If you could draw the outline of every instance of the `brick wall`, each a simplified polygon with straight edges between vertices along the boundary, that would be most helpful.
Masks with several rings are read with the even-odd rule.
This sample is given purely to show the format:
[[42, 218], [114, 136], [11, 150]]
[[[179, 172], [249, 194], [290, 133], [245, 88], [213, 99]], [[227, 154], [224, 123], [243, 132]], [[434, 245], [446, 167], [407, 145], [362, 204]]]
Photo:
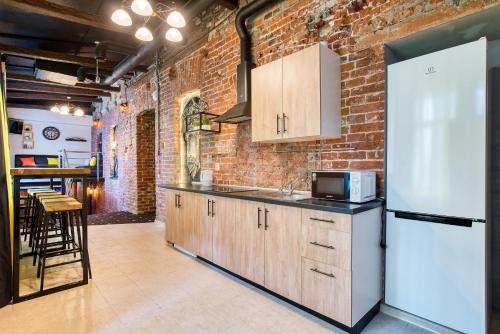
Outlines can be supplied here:
[[[238, 125], [224, 125], [220, 135], [203, 135], [201, 141], [202, 167], [214, 170], [214, 182], [275, 188], [296, 178], [305, 176], [308, 170], [316, 168], [363, 169], [375, 169], [378, 173], [377, 188], [383, 189], [384, 133], [384, 70], [383, 43], [403, 37], [454, 19], [468, 15], [499, 3], [499, 1], [461, 1], [459, 6], [452, 0], [368, 1], [329, 0], [284, 0], [251, 19], [254, 61], [258, 66], [297, 51], [312, 43], [326, 40], [331, 48], [342, 57], [342, 137], [338, 139], [286, 144], [256, 144], [251, 142], [251, 126], [249, 122]], [[177, 181], [179, 172], [179, 97], [193, 90], [200, 90], [202, 99], [208, 102], [211, 112], [219, 114], [229, 109], [236, 102], [236, 66], [239, 62], [239, 42], [234, 26], [235, 14], [217, 7], [210, 18], [211, 22], [203, 26], [210, 30], [208, 37], [193, 50], [177, 59], [171, 57], [168, 49], [163, 52], [160, 73], [160, 152], [156, 159], [156, 184]], [[124, 115], [113, 109], [103, 117], [104, 130], [113, 123], [118, 123], [125, 144], [119, 143], [120, 160], [120, 179], [105, 182], [105, 207], [137, 210], [137, 200], [130, 195], [136, 185], [131, 180], [137, 177], [137, 163], [134, 158], [136, 147], [129, 142], [136, 136], [135, 117], [141, 111], [152, 107], [150, 91], [143, 87], [154, 77], [154, 73], [149, 73], [130, 85], [126, 95], [129, 99], [130, 111]], [[157, 189], [157, 220], [164, 221], [164, 191]], [[129, 147], [128, 157], [124, 155], [122, 145]]]

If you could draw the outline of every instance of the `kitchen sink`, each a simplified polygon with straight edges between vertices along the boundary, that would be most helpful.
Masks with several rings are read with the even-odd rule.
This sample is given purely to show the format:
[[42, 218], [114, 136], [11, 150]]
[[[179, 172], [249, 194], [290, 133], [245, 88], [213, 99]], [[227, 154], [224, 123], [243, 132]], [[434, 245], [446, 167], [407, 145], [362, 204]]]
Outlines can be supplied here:
[[261, 197], [266, 197], [281, 200], [294, 201], [298, 201], [307, 199], [311, 198], [311, 196], [307, 194], [292, 194], [290, 195], [285, 193], [277, 192], [263, 192], [259, 193], [260, 198]]

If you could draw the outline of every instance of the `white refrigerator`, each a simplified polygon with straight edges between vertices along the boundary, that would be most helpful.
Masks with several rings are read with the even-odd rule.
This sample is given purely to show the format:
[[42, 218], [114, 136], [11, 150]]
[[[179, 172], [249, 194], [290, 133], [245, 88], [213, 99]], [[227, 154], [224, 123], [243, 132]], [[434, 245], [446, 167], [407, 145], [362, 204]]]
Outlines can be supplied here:
[[486, 197], [487, 40], [481, 40], [389, 65], [387, 69], [387, 148], [386, 193], [387, 205], [385, 302], [389, 305], [461, 332], [478, 334], [485, 333], [487, 328]]

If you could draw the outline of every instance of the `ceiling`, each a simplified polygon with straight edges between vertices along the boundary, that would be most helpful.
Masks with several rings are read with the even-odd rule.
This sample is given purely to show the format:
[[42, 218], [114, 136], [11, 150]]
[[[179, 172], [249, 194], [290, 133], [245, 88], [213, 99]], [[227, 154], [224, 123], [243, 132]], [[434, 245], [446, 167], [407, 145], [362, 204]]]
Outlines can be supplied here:
[[[135, 30], [144, 23], [144, 18], [131, 13], [134, 23], [132, 27], [121, 28], [113, 25], [110, 18], [113, 11], [121, 6], [123, 0], [42, 0], [36, 1], [15, 0], [0, 2], [0, 45], [19, 47], [55, 52], [59, 54], [83, 57], [93, 62], [95, 54], [95, 41], [107, 41], [136, 50], [144, 44], [134, 37]], [[8, 79], [10, 74], [35, 77], [39, 71], [36, 67], [43, 67], [49, 74], [53, 71], [58, 73], [65, 72], [76, 73], [76, 69], [84, 65], [63, 63], [51, 61], [34, 61], [36, 57], [16, 56], [3, 51], [0, 46], [0, 52], [5, 54]], [[74, 15], [88, 15], [93, 18], [100, 18], [105, 25], [109, 25], [112, 29], [104, 29], [89, 25], [77, 23], [66, 17], [44, 13], [18, 5], [18, 3], [34, 3], [38, 5], [44, 3], [64, 6]], [[9, 80], [7, 86], [8, 92], [7, 97], [10, 104], [18, 103], [34, 105], [49, 105], [52, 101], [24, 98], [18, 99], [19, 94], [24, 93], [34, 95], [30, 92], [9, 89]], [[121, 61], [130, 53], [130, 49], [126, 52], [107, 52], [106, 61], [115, 64]], [[160, 18], [152, 17], [147, 25], [153, 32], [161, 23]], [[40, 82], [21, 82], [26, 86], [40, 86]], [[176, 0], [176, 6], [182, 8], [187, 0]], [[74, 103], [91, 109], [91, 102]], [[171, 4], [173, 1], [161, 0], [164, 4]], [[94, 79], [91, 72], [89, 81]], [[8, 97], [13, 95], [17, 98]]]

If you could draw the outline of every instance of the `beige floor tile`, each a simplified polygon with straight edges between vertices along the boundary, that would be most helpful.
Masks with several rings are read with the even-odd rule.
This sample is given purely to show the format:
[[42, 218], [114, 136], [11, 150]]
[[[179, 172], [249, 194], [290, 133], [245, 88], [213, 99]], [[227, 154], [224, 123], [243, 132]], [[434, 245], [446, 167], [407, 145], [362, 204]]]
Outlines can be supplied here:
[[[126, 225], [89, 226], [89, 244], [91, 261], [94, 278], [87, 285], [0, 309], [0, 334], [59, 334], [82, 334], [86, 333], [99, 334], [117, 333], [122, 334], [213, 334], [225, 333], [238, 334], [270, 334], [277, 333], [298, 334], [345, 333], [340, 330], [262, 291], [169, 246], [163, 240], [163, 227], [158, 224], [126, 224]], [[52, 281], [59, 281], [71, 277], [71, 273], [61, 270], [53, 271]], [[32, 274], [32, 269], [28, 264], [25, 269]]]

